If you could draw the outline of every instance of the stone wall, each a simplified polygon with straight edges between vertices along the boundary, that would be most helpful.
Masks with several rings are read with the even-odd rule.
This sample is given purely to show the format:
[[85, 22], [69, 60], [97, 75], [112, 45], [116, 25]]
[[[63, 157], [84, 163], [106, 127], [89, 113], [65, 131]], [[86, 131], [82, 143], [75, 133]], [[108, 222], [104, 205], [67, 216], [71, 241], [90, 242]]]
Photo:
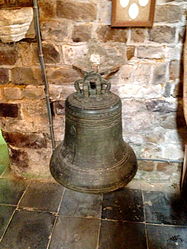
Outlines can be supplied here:
[[[81, 77], [79, 72], [74, 69], [73, 65], [88, 71], [94, 68], [91, 59], [94, 55], [99, 56], [100, 62], [99, 71], [103, 71], [119, 65], [121, 69], [110, 78], [112, 85], [112, 90], [121, 97], [123, 104], [123, 130], [125, 139], [134, 149], [138, 158], [179, 160], [183, 158], [183, 145], [187, 136], [187, 131], [183, 116], [182, 103], [182, 54], [187, 2], [179, 0], [174, 1], [164, 0], [157, 0], [154, 28], [111, 28], [111, 0], [39, 0], [43, 47], [48, 79], [50, 86], [50, 94], [55, 130], [55, 135], [57, 143], [63, 139], [64, 123], [64, 100], [73, 90], [73, 82]], [[14, 173], [27, 177], [46, 177], [50, 176], [48, 166], [51, 153], [51, 145], [49, 137], [49, 132], [44, 90], [37, 53], [37, 44], [32, 23], [25, 39], [15, 43], [0, 43], [0, 124], [5, 138], [9, 146], [11, 161], [11, 168]], [[162, 164], [140, 163], [140, 173], [138, 177], [142, 178], [141, 171], [168, 172], [168, 167]], [[169, 172], [172, 174], [178, 166], [174, 164]], [[25, 7], [29, 1], [20, 1]], [[0, 6], [4, 2], [0, 0]]]

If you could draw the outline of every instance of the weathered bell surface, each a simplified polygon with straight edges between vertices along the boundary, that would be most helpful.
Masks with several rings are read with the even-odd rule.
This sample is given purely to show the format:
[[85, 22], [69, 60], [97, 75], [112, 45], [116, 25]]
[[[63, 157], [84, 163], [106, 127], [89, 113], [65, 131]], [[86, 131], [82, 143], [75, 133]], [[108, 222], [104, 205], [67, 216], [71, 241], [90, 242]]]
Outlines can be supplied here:
[[75, 86], [76, 92], [72, 94], [66, 99], [65, 106], [65, 134], [64, 141], [54, 150], [50, 164], [51, 173], [56, 180], [63, 185], [68, 188], [82, 192], [94, 193], [107, 192], [115, 190], [124, 186], [134, 177], [137, 169], [137, 163], [135, 155], [133, 151], [128, 144], [123, 141], [122, 134], [121, 107], [121, 99], [110, 91], [110, 83], [102, 78], [99, 73], [91, 72], [85, 74], [83, 79], [75, 82]]

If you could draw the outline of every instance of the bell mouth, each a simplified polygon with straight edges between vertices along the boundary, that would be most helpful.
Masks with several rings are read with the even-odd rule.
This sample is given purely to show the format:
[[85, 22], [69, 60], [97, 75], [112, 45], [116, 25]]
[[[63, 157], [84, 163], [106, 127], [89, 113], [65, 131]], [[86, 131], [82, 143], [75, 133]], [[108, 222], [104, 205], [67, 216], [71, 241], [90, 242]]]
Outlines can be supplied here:
[[122, 188], [128, 184], [132, 179], [135, 175], [137, 170], [137, 162], [136, 157], [131, 147], [124, 142], [126, 145], [126, 149], [124, 152], [124, 156], [120, 162], [116, 163], [115, 167], [107, 168], [103, 169], [102, 167], [99, 169], [81, 169], [75, 166], [70, 162], [64, 159], [62, 155], [62, 143], [57, 147], [53, 153], [50, 164], [50, 169], [51, 173], [55, 180], [67, 188], [80, 192], [91, 193], [95, 194], [100, 193], [105, 193], [113, 191]]

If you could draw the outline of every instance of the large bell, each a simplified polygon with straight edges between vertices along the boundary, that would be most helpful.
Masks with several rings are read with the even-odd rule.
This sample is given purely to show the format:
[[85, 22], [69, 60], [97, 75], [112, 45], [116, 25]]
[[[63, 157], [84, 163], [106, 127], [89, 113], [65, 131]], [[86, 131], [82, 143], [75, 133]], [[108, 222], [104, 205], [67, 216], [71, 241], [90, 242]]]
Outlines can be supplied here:
[[125, 143], [122, 137], [121, 106], [121, 99], [110, 91], [110, 83], [102, 78], [100, 74], [93, 72], [85, 73], [84, 79], [75, 81], [75, 86], [76, 92], [70, 95], [65, 102], [65, 134], [64, 141], [54, 150], [50, 164], [50, 169], [53, 176], [58, 182], [68, 188], [82, 192], [95, 193], [107, 192], [115, 190], [124, 186], [134, 177], [137, 169], [137, 163], [135, 154], [129, 145]]

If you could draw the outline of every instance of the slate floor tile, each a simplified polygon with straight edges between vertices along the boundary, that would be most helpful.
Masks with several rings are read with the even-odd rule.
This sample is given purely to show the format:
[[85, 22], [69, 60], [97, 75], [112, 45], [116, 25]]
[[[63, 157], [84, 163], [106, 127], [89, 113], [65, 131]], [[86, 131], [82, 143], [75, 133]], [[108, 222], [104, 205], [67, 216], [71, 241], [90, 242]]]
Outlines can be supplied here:
[[51, 233], [55, 218], [52, 214], [39, 212], [31, 212], [24, 210], [23, 211], [19, 210], [20, 211], [16, 211], [10, 224], [0, 244], [0, 249], [46, 249], [48, 243], [49, 237]]
[[99, 245], [99, 249], [145, 249], [147, 248], [146, 244], [145, 233], [145, 225], [140, 223], [130, 223], [119, 221], [110, 221], [102, 220], [101, 228]]
[[21, 197], [23, 193], [26, 188], [27, 184], [27, 182], [20, 180], [16, 180], [1, 178], [0, 181], [0, 204], [8, 204], [17, 205], [17, 204]]
[[64, 187], [59, 184], [46, 182], [32, 182], [30, 186], [28, 188], [20, 203], [19, 207], [24, 207], [35, 208], [41, 210], [45, 210], [51, 212], [55, 212], [57, 211], [61, 201], [64, 188]]
[[4, 233], [7, 226], [16, 207], [10, 206], [0, 206], [0, 238], [2, 237], [3, 233]]
[[148, 192], [143, 192], [144, 197], [144, 201], [146, 220], [147, 223], [163, 224], [182, 225], [187, 225], [187, 203], [186, 203], [175, 194], [171, 193], [152, 191]]
[[83, 218], [71, 217], [67, 217], [59, 216], [58, 220], [54, 229], [49, 249], [96, 249], [97, 241], [98, 237], [99, 227], [100, 220], [96, 219]]
[[66, 216], [85, 217], [90, 217], [101, 218], [102, 200], [102, 195], [97, 195], [85, 193], [81, 193], [67, 189], [66, 188], [64, 195], [61, 205], [60, 212], [61, 215]]
[[147, 225], [148, 243], [149, 248], [152, 249], [186, 249], [187, 247], [187, 227], [174, 226], [152, 225]]
[[102, 218], [105, 219], [124, 220], [129, 221], [142, 222], [144, 221], [143, 204], [142, 195], [141, 190], [137, 190], [124, 188], [104, 195], [103, 201]]

